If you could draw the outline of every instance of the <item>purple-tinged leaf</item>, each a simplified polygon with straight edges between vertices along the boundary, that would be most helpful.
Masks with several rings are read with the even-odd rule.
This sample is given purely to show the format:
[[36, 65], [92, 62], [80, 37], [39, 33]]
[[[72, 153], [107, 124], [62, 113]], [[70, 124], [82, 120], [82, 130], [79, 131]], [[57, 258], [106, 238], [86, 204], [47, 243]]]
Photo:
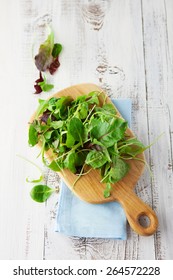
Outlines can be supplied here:
[[34, 87], [36, 91], [35, 90], [35, 94], [38, 94], [42, 92], [42, 89], [40, 85], [39, 84], [39, 83], [44, 81], [44, 79], [43, 79], [41, 71], [40, 72], [40, 76], [35, 82], [35, 83]]
[[50, 65], [48, 69], [49, 69], [50, 74], [53, 75], [59, 67], [60, 65], [59, 58], [57, 57]]

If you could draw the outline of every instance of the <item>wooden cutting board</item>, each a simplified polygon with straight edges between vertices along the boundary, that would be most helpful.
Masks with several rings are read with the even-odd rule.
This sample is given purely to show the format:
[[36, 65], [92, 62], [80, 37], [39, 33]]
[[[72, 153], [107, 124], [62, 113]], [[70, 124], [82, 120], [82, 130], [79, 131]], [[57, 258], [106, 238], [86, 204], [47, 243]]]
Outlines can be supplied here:
[[[127, 160], [130, 165], [130, 169], [127, 175], [121, 180], [113, 185], [110, 197], [104, 199], [103, 192], [105, 188], [105, 184], [100, 183], [101, 177], [98, 170], [94, 170], [90, 171], [87, 175], [81, 177], [77, 182], [74, 187], [72, 187], [75, 180], [76, 180], [77, 176], [68, 170], [64, 170], [63, 173], [59, 171], [59, 175], [61, 176], [73, 193], [83, 200], [90, 203], [96, 203], [96, 204], [114, 201], [117, 201], [121, 204], [125, 211], [127, 219], [130, 225], [138, 234], [143, 235], [149, 235], [153, 234], [156, 230], [158, 225], [158, 221], [156, 216], [153, 210], [146, 204], [142, 200], [138, 198], [134, 192], [135, 185], [142, 174], [143, 173], [145, 164], [141, 161], [137, 160]], [[81, 95], [87, 94], [92, 91], [103, 91], [99, 87], [94, 84], [80, 84], [73, 86], [69, 87], [57, 93], [50, 97], [70, 96], [75, 99], [77, 97]], [[149, 225], [145, 227], [140, 224], [139, 220], [141, 216], [147, 216], [149, 220]], [[50, 149], [46, 154], [49, 161], [52, 161], [53, 159]], [[128, 127], [127, 133], [133, 137], [135, 136], [132, 131]], [[142, 152], [138, 157], [144, 161], [144, 155]], [[107, 96], [106, 103], [112, 103], [110, 99]], [[102, 103], [104, 97], [100, 96], [100, 103]], [[31, 118], [30, 123], [34, 119], [35, 113]]]

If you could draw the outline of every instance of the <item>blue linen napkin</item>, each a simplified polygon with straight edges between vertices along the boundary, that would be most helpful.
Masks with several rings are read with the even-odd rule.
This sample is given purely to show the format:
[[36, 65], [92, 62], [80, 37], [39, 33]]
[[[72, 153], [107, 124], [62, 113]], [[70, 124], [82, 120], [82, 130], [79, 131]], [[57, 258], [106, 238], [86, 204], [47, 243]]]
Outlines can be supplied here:
[[[81, 200], [73, 194], [61, 179], [60, 190], [60, 194], [58, 206], [57, 210], [55, 231], [62, 233], [69, 236], [87, 237], [104, 238], [111, 238], [115, 239], [126, 240], [127, 236], [126, 231], [126, 217], [123, 209], [118, 202], [110, 202], [102, 204], [92, 204], [85, 202]], [[131, 99], [113, 99], [112, 101], [115, 105], [123, 117], [123, 118], [127, 120], [130, 127], [131, 123]]]

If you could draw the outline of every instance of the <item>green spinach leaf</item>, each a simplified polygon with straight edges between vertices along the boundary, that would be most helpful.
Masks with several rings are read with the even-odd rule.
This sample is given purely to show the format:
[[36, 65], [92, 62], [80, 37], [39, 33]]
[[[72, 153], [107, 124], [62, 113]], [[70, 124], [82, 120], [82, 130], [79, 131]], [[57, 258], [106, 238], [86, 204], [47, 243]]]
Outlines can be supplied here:
[[76, 173], [76, 166], [78, 166], [79, 158], [78, 154], [72, 151], [72, 152], [69, 153], [66, 158], [64, 162], [65, 166], [65, 168], [69, 168], [67, 169], [71, 170], [72, 173]]
[[70, 133], [76, 141], [80, 142], [82, 146], [83, 141], [84, 131], [84, 126], [81, 120], [77, 118], [76, 119], [75, 117], [71, 119], [69, 123], [68, 129]]
[[60, 166], [56, 160], [54, 160], [48, 165], [48, 169], [49, 168], [54, 171], [58, 171], [57, 172], [61, 171], [61, 167]]
[[87, 154], [86, 161], [85, 159], [86, 164], [90, 165], [91, 167], [95, 169], [98, 168], [102, 167], [107, 161], [107, 158], [103, 152], [94, 150], [92, 150]]
[[113, 167], [112, 166], [109, 172], [109, 182], [111, 183], [115, 183], [122, 179], [127, 173], [129, 169], [129, 165], [124, 161], [122, 159], [118, 159], [117, 158], [116, 163]]
[[107, 122], [102, 122], [100, 121], [91, 131], [91, 137], [94, 138], [95, 138], [101, 142], [107, 148], [112, 146], [113, 145], [124, 136], [124, 134], [127, 128], [127, 121], [126, 123], [123, 119], [117, 118], [115, 120], [114, 118], [110, 124]]
[[74, 138], [68, 130], [67, 135], [66, 141], [66, 145], [68, 148], [72, 148], [74, 146], [75, 140]]
[[45, 185], [37, 185], [33, 187], [30, 193], [31, 198], [35, 201], [41, 203], [45, 202], [51, 195], [54, 191], [54, 190]]
[[58, 43], [55, 43], [53, 47], [52, 54], [52, 55], [54, 58], [58, 57], [58, 56], [62, 50], [62, 45]]
[[33, 124], [30, 124], [29, 129], [28, 142], [30, 146], [35, 146], [38, 142], [38, 133]]

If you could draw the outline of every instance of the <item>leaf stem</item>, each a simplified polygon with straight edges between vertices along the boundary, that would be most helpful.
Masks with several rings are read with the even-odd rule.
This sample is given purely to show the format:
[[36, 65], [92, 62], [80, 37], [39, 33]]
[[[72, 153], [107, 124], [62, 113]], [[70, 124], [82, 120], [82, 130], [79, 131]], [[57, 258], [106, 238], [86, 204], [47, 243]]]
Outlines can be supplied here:
[[82, 175], [85, 165], [85, 163], [82, 167], [82, 168], [78, 176], [74, 182], [72, 186], [73, 189], [75, 185]]
[[90, 116], [94, 109], [95, 109], [96, 105], [94, 105], [90, 111], [88, 115], [83, 123], [83, 125], [87, 122]]
[[26, 180], [29, 184], [30, 183], [34, 183], [41, 182], [44, 178], [43, 172], [41, 168], [33, 162], [25, 157], [21, 155], [17, 154], [16, 156], [17, 156], [22, 159], [36, 167], [40, 172], [41, 174], [39, 178], [40, 179], [37, 179], [29, 180], [27, 177]]

